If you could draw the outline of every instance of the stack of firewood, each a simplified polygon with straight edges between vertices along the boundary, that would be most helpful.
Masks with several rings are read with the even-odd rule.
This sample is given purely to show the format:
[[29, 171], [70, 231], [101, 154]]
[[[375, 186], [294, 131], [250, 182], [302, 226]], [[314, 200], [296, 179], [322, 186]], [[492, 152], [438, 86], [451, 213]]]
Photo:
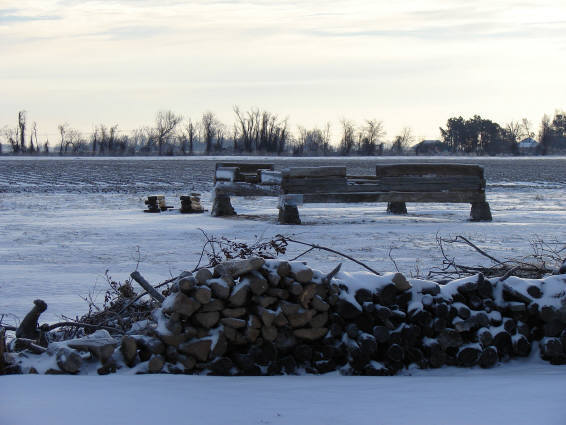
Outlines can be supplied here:
[[[226, 261], [213, 268], [202, 268], [195, 273], [185, 272], [160, 293], [136, 272], [131, 277], [148, 291], [153, 307], [146, 316], [133, 319], [137, 301], [129, 298], [121, 301], [118, 316], [98, 327], [92, 325], [84, 330], [92, 334], [63, 341], [54, 330], [46, 335], [37, 328], [38, 302], [27, 324], [25, 337], [12, 339], [4, 356], [6, 370], [14, 372], [67, 373], [87, 373], [89, 363], [98, 363], [98, 373], [110, 373], [122, 369], [137, 373], [206, 373], [222, 375], [263, 375], [305, 373], [324, 373], [337, 370], [344, 374], [375, 375], [392, 375], [406, 367], [437, 368], [445, 365], [466, 367], [479, 366], [487, 368], [512, 358], [529, 356], [538, 345], [540, 357], [554, 364], [566, 364], [566, 275], [553, 275], [540, 280], [509, 277], [486, 279], [481, 274], [440, 285], [436, 282], [406, 278], [401, 272], [378, 276], [369, 272], [339, 273], [338, 268], [327, 274], [310, 268], [302, 262], [291, 262], [253, 257], [248, 259]], [[51, 357], [55, 359], [56, 366], [40, 360]], [[48, 345], [40, 343], [39, 334], [43, 334]], [[37, 358], [37, 366], [32, 366], [31, 358]]]
[[152, 196], [148, 196], [144, 202], [147, 206], [147, 209], [143, 212], [150, 213], [159, 213], [165, 211], [174, 207], [168, 206], [167, 207], [164, 195], [154, 195]]
[[188, 196], [180, 196], [181, 204], [180, 213], [200, 213], [205, 212], [201, 204], [200, 193], [193, 192]]

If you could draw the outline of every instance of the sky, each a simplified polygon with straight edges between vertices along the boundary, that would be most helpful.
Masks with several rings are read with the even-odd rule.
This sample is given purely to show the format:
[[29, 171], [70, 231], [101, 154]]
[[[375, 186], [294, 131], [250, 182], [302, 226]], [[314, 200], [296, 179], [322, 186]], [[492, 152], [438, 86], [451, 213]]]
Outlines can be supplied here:
[[289, 119], [290, 128], [322, 126], [331, 121], [334, 138], [338, 137], [340, 119], [349, 119], [360, 125], [368, 118], [383, 121], [389, 139], [409, 125], [417, 139], [439, 139], [439, 129], [449, 117], [479, 115], [503, 124], [526, 117], [537, 127], [543, 114], [566, 108], [566, 1], [556, 0], [419, 0], [399, 2], [377, 0], [325, 1], [209, 0], [187, 1], [163, 0], [0, 0], [0, 126], [16, 126], [18, 110], [26, 110], [29, 122], [37, 121], [41, 138], [57, 139], [57, 125], [66, 122], [88, 135], [96, 124], [117, 125], [125, 132], [153, 123], [158, 110], [170, 110], [197, 121], [204, 111], [213, 111], [225, 124], [232, 125], [234, 104], [245, 110], [257, 106]]

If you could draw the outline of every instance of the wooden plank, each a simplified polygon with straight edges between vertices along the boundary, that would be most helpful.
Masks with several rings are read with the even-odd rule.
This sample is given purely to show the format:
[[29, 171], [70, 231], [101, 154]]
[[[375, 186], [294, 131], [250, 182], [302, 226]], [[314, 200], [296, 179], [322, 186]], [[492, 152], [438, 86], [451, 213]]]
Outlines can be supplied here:
[[331, 177], [329, 176], [346, 177], [346, 167], [328, 166], [322, 166], [320, 167], [297, 167], [287, 168], [283, 170], [283, 177], [295, 178], [320, 177]]
[[358, 180], [352, 181], [348, 180], [347, 192], [382, 191], [417, 192], [433, 192], [456, 191], [472, 191], [483, 190], [482, 180], [475, 177], [449, 178], [406, 177], [395, 177], [393, 178], [382, 178], [375, 180]]
[[398, 202], [447, 203], [460, 203], [485, 202], [485, 193], [480, 191], [474, 192], [467, 191], [465, 192], [367, 192], [345, 193], [308, 193], [303, 194], [303, 203], [346, 203], [369, 202]]
[[264, 185], [242, 182], [220, 182], [222, 181], [216, 183], [214, 190], [217, 195], [246, 196], [279, 196], [280, 192], [279, 186], [269, 185]]
[[283, 193], [308, 193], [331, 192], [346, 191], [347, 189], [346, 179], [342, 177], [332, 177], [328, 178], [309, 178], [299, 179], [295, 178], [289, 179], [283, 179], [281, 187]]
[[216, 169], [223, 167], [238, 167], [242, 173], [253, 173], [259, 170], [263, 169], [270, 170], [274, 170], [274, 164], [262, 163], [255, 163], [233, 162], [223, 162], [221, 163], [216, 163]]
[[260, 181], [260, 177], [258, 173], [259, 171], [255, 173], [242, 173], [240, 172], [235, 181], [240, 181], [250, 183], [259, 183]]
[[346, 186], [345, 190], [332, 190], [332, 192], [336, 192], [341, 191], [349, 193], [362, 192], [423, 192], [427, 193], [434, 192], [463, 192], [468, 191], [472, 192], [477, 191], [482, 191], [478, 185], [470, 185], [462, 184], [458, 185], [428, 184], [416, 184], [410, 185], [410, 184], [390, 186], [386, 184], [376, 183], [374, 184], [350, 184]]
[[237, 180], [239, 173], [239, 169], [236, 167], [217, 167], [215, 173], [215, 182], [218, 181], [233, 181]]
[[475, 176], [481, 178], [485, 177], [483, 167], [476, 165], [462, 164], [446, 163], [434, 164], [412, 163], [405, 163], [403, 164], [381, 165], [376, 165], [376, 176], [381, 177], [417, 176], [429, 175], [448, 176]]
[[282, 173], [278, 171], [264, 170], [260, 170], [260, 183], [266, 185], [281, 185], [282, 183]]

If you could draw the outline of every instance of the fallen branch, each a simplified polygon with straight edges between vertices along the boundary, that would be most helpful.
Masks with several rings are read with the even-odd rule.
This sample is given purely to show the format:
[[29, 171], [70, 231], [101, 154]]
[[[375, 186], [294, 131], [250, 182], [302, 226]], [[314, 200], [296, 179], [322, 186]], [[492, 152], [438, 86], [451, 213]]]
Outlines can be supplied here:
[[63, 327], [79, 327], [91, 329], [100, 329], [119, 333], [123, 333], [123, 331], [117, 328], [102, 325], [98, 325], [78, 322], [68, 321], [64, 321], [66, 322], [61, 322], [50, 325], [47, 326], [47, 331], [51, 331], [58, 328]]
[[286, 239], [287, 241], [311, 247], [313, 249], [317, 249], [327, 251], [341, 256], [348, 259], [365, 268], [378, 276], [381, 275], [380, 273], [363, 263], [348, 255], [335, 250], [330, 248], [315, 244], [313, 244], [296, 240], [286, 237], [281, 236], [283, 235], [277, 235], [277, 237], [281, 237]]
[[[134, 304], [144, 296], [148, 294], [148, 292], [144, 291], [137, 296], [131, 301], [124, 306], [118, 313], [119, 314], [123, 313], [127, 309]], [[178, 279], [178, 277], [174, 277], [174, 278], [169, 279], [153, 287], [155, 289], [162, 287]]]
[[133, 271], [130, 275], [132, 279], [136, 281], [139, 285], [143, 287], [150, 296], [160, 304], [165, 300], [164, 296], [157, 291], [138, 271]]
[[459, 235], [453, 240], [456, 241], [459, 239], [462, 240], [462, 241], [482, 255], [499, 264], [503, 264], [503, 262], [497, 259], [486, 252], [474, 244], [462, 235]]

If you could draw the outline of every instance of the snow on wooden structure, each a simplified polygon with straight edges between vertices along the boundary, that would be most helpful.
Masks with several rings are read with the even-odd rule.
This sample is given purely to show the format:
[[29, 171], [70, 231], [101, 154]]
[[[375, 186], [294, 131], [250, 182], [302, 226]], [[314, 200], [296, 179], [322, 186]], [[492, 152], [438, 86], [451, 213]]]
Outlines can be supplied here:
[[236, 214], [230, 202], [230, 196], [279, 196], [279, 222], [283, 224], [300, 224], [298, 206], [309, 203], [343, 202], [347, 203], [368, 202], [388, 202], [388, 212], [398, 214], [407, 214], [406, 202], [463, 203], [471, 203], [470, 220], [475, 221], [491, 221], [492, 217], [489, 205], [486, 201], [485, 190], [486, 184], [483, 167], [475, 165], [457, 164], [411, 164], [377, 165], [375, 176], [347, 176], [346, 167], [327, 166], [319, 167], [295, 167], [285, 169], [281, 172], [273, 171], [273, 164], [217, 163], [215, 178], [215, 199], [212, 215], [217, 216]]

